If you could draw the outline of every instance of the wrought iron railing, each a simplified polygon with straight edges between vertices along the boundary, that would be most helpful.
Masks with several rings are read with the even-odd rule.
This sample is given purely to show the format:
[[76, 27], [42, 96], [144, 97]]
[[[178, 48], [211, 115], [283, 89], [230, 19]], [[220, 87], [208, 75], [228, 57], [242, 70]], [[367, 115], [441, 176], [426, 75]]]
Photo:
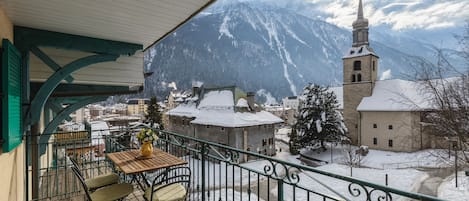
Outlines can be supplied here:
[[[230, 200], [337, 200], [389, 201], [394, 200], [423, 200], [436, 201], [442, 199], [416, 193], [409, 192], [404, 189], [398, 189], [328, 172], [311, 167], [252, 152], [242, 150], [192, 137], [165, 131], [158, 131], [160, 139], [154, 143], [156, 147], [186, 160], [192, 171], [191, 188], [189, 192], [189, 200], [211, 200], [215, 201]], [[51, 198], [66, 199], [75, 194], [79, 194], [81, 190], [71, 173], [67, 168], [70, 163], [61, 156], [81, 157], [81, 164], [87, 175], [91, 176], [113, 170], [112, 165], [103, 155], [94, 155], [100, 151], [113, 152], [120, 151], [134, 147], [134, 140], [130, 131], [119, 137], [111, 136], [91, 136], [92, 140], [82, 140], [72, 144], [58, 145], [51, 140], [47, 145], [51, 147], [46, 154], [53, 154], [51, 158], [53, 162], [41, 168], [41, 194], [40, 198], [45, 200]], [[79, 144], [88, 142], [94, 148], [91, 152], [92, 156], [84, 155], [85, 150], [77, 148]], [[56, 175], [52, 178], [62, 181], [74, 187], [54, 186], [54, 182], [47, 181], [51, 173]], [[47, 188], [56, 188], [56, 190], [42, 189]], [[66, 149], [64, 153], [59, 153], [62, 149]], [[154, 175], [150, 174], [149, 180]]]

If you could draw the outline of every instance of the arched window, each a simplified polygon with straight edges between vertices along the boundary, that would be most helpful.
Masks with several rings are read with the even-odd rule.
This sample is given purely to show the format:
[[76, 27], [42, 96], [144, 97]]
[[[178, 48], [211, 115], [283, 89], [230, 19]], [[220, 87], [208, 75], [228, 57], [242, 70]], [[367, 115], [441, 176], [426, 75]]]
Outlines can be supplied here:
[[354, 61], [354, 70], [361, 70], [361, 61]]
[[356, 82], [356, 80], [355, 75], [352, 75], [352, 82]]
[[357, 77], [357, 82], [361, 82], [362, 78], [361, 80], [361, 74], [358, 74]]

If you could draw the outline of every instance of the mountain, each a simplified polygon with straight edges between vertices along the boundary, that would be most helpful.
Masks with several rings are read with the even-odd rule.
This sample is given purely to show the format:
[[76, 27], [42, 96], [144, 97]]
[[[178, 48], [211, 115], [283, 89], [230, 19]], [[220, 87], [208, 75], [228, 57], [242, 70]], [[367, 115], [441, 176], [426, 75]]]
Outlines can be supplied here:
[[[193, 81], [200, 81], [208, 85], [236, 85], [246, 91], [255, 91], [263, 99], [274, 97], [278, 100], [283, 97], [298, 94], [307, 83], [315, 83], [336, 86], [342, 84], [342, 58], [351, 46], [351, 32], [321, 20], [313, 19], [284, 8], [239, 2], [226, 5], [222, 8], [210, 9], [196, 17], [148, 51], [145, 57], [146, 71], [150, 71], [154, 74], [146, 79], [145, 94], [149, 96], [154, 95], [164, 97], [174, 84], [181, 89], [189, 89]], [[411, 67], [426, 62], [425, 58], [431, 58], [432, 46], [409, 38], [397, 38], [384, 34], [376, 34], [369, 43], [377, 54], [381, 56], [379, 64], [379, 73], [390, 70], [394, 78], [401, 77], [408, 72]], [[373, 28], [369, 35], [374, 36]]]

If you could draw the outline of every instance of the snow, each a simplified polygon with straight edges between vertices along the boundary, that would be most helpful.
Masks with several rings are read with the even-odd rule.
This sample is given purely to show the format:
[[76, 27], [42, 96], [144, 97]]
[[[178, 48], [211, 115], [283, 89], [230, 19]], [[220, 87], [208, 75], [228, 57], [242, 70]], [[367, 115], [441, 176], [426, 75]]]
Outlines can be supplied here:
[[[260, 125], [281, 123], [284, 121], [267, 111], [253, 112], [235, 112], [234, 107], [233, 92], [230, 90], [215, 90], [207, 92], [201, 100], [198, 106], [194, 103], [190, 103], [182, 104], [171, 110], [165, 113], [169, 115], [189, 117], [196, 117], [191, 123], [195, 124], [208, 125], [227, 127], [239, 127]], [[242, 105], [248, 102], [241, 103], [245, 101], [239, 99], [237, 102]]]
[[413, 111], [428, 110], [433, 109], [431, 102], [427, 100], [431, 100], [431, 94], [424, 93], [422, 89], [422, 85], [417, 82], [397, 79], [392, 80], [387, 80], [377, 81], [373, 90], [372, 96], [368, 97], [364, 97], [360, 103], [357, 108], [358, 111]]
[[389, 69], [383, 72], [382, 73], [380, 79], [381, 80], [387, 80], [392, 78], [392, 73], [391, 69]]
[[233, 93], [229, 90], [222, 90], [218, 91], [209, 91], [208, 93], [204, 94], [203, 98], [199, 104], [198, 108], [228, 108], [233, 107], [234, 103]]
[[355, 47], [350, 48], [346, 55], [343, 58], [343, 59], [348, 58], [358, 57], [361, 56], [372, 55], [377, 56], [372, 49], [371, 49], [366, 45], [361, 45], [363, 46]]
[[458, 186], [456, 189], [455, 184], [455, 176], [454, 174], [446, 178], [439, 187], [438, 190], [438, 197], [443, 199], [450, 200], [457, 200], [464, 201], [462, 200], [468, 201], [469, 199], [469, 176], [465, 176], [464, 172], [460, 171], [459, 173], [458, 171]]
[[106, 135], [110, 135], [109, 128], [109, 127], [106, 122], [102, 121], [92, 121], [94, 122], [90, 122], [91, 128], [91, 133], [92, 145], [97, 145], [102, 144], [104, 143], [103, 136]]
[[[428, 177], [428, 174], [413, 169], [391, 170], [379, 170], [367, 168], [353, 168], [352, 171], [354, 178], [367, 181], [378, 184], [385, 185], [385, 175], [388, 174], [388, 186], [390, 187], [407, 191], [418, 191], [419, 183]], [[316, 173], [310, 172], [299, 172], [300, 181], [297, 185], [313, 191], [320, 192], [327, 195], [331, 195], [336, 198], [340, 198], [341, 197], [332, 191], [334, 191], [351, 200], [364, 200], [365, 197], [361, 196], [357, 198], [351, 196], [348, 190], [349, 182], [337, 179]], [[345, 176], [350, 176], [350, 167], [345, 165], [334, 164], [330, 164], [316, 168], [319, 170], [325, 171]], [[296, 200], [307, 200], [307, 192], [298, 188], [295, 188], [295, 196]], [[293, 197], [293, 187], [286, 185], [284, 189], [285, 200], [291, 200]], [[393, 200], [399, 200], [398, 195], [392, 195]], [[276, 194], [276, 189], [270, 191]], [[309, 196], [314, 196], [311, 192]], [[328, 188], [324, 187], [325, 184]], [[363, 189], [361, 189], [361, 190], [363, 194]]]
[[266, 98], [266, 100], [264, 104], [269, 105], [273, 105], [278, 104], [278, 103], [275, 97], [273, 97], [271, 93], [264, 89], [261, 89], [256, 92], [256, 93], [258, 96], [262, 96]]
[[291, 128], [287, 127], [282, 128], [278, 129], [276, 133], [275, 134], [275, 138], [284, 142], [287, 143], [289, 142], [290, 138], [288, 137], [291, 132]]
[[226, 15], [223, 20], [223, 22], [220, 26], [219, 30], [220, 34], [218, 38], [218, 40], [224, 35], [225, 35], [230, 38], [233, 38], [233, 36], [230, 32], [229, 30], [229, 26], [228, 22], [231, 20], [229, 16], [227, 15]]
[[270, 124], [282, 123], [284, 121], [269, 112], [263, 111], [253, 113], [249, 112], [236, 112], [225, 110], [222, 111], [218, 110], [208, 110], [206, 111], [200, 112], [197, 116], [195, 120], [191, 121], [192, 124], [210, 125], [228, 127], [240, 127]]
[[320, 133], [322, 131], [321, 120], [317, 120], [315, 121], [317, 132]]
[[[426, 167], [430, 168], [441, 167], [451, 167], [452, 163], [447, 157], [447, 150], [439, 149], [430, 149], [407, 153], [408, 152], [397, 152], [369, 149], [369, 153], [364, 158], [363, 156], [359, 166], [380, 169], [386, 169], [409, 168], [419, 168]], [[331, 160], [331, 148], [330, 147], [324, 152], [318, 153], [314, 151], [304, 149], [301, 153], [315, 159], [330, 162]], [[332, 162], [339, 163], [344, 163], [345, 161], [343, 151], [349, 148], [347, 145], [342, 146], [338, 145], [332, 148], [333, 156]]]
[[237, 107], [242, 107], [246, 108], [249, 107], [247, 100], [243, 98], [239, 98], [241, 99], [238, 99], [236, 106]]

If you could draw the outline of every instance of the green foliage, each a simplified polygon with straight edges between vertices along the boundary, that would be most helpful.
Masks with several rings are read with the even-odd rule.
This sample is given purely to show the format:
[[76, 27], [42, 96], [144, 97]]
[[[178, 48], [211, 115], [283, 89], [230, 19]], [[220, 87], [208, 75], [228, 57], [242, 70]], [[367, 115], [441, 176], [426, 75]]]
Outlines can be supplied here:
[[297, 142], [303, 147], [308, 146], [311, 148], [319, 148], [326, 150], [324, 142], [330, 142], [337, 143], [347, 138], [346, 135], [346, 128], [341, 114], [338, 110], [338, 102], [335, 94], [326, 87], [322, 87], [318, 85], [312, 84], [305, 87], [301, 97], [302, 97], [299, 110], [299, 113], [295, 127], [298, 133], [298, 137]]
[[148, 115], [147, 113], [146, 118], [150, 123], [152, 128], [154, 124], [156, 124], [160, 127], [159, 128], [163, 130], [162, 118], [162, 114], [161, 114], [159, 105], [157, 102], [157, 101], [156, 97], [152, 97], [150, 100], [150, 103], [148, 107]]
[[299, 140], [296, 128], [293, 125], [291, 133], [289, 135], [290, 140], [289, 143], [289, 150], [291, 154], [296, 155], [300, 153], [301, 143], [300, 145]]

